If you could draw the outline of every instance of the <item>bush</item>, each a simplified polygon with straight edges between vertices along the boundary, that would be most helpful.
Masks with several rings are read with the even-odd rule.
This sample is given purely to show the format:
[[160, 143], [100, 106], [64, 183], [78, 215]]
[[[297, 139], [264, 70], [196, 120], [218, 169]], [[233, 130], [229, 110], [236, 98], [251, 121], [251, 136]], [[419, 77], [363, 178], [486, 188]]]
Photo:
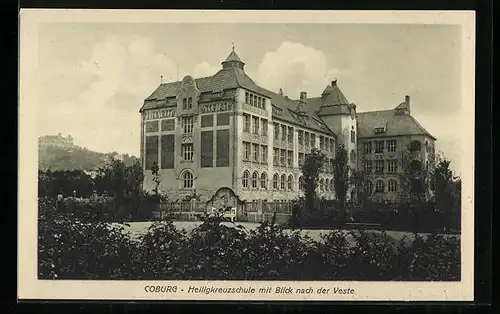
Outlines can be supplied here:
[[261, 224], [257, 229], [249, 231], [237, 224], [224, 222], [220, 215], [202, 217], [203, 223], [191, 232], [179, 231], [170, 220], [152, 224], [144, 236], [134, 241], [124, 231], [125, 224], [111, 224], [76, 217], [71, 213], [58, 213], [51, 199], [40, 199], [39, 240], [39, 279], [101, 279], [172, 280], [349, 280], [372, 281], [403, 280], [460, 280], [460, 240], [453, 237], [430, 235], [426, 237], [415, 235], [414, 239], [404, 238], [398, 242], [384, 232], [350, 232], [332, 231], [317, 242], [297, 231], [292, 231], [274, 224], [274, 220]]
[[137, 251], [129, 237], [124, 233], [122, 225], [114, 226], [101, 222], [90, 220], [83, 220], [71, 213], [58, 213], [52, 202], [42, 198], [38, 223], [38, 261], [38, 273], [40, 279], [120, 279], [129, 277], [134, 272], [131, 268], [134, 258], [133, 254]]

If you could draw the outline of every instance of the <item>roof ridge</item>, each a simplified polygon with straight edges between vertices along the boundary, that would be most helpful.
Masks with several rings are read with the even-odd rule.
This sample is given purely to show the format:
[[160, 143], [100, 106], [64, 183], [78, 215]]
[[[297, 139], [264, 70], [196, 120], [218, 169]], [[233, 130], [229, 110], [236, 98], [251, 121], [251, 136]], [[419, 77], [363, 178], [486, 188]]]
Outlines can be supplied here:
[[427, 131], [417, 120], [417, 119], [410, 114], [408, 114], [408, 115], [416, 125], [420, 128], [423, 133], [431, 137], [436, 140], [436, 138]]

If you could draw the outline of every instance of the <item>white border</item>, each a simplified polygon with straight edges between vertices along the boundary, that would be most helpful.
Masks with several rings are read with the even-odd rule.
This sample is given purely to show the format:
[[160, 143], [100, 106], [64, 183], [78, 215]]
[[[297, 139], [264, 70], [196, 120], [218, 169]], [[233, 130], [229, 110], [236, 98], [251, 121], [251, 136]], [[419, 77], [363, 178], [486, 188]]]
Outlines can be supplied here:
[[[358, 300], [429, 301], [436, 300], [459, 301], [473, 300], [474, 258], [474, 133], [475, 47], [475, 12], [471, 11], [290, 11], [179, 11], [89, 10], [54, 10], [22, 9], [20, 15], [20, 96], [19, 136], [18, 253], [18, 299], [52, 299], [175, 300], [321, 300]], [[454, 24], [462, 26], [462, 105], [465, 111], [462, 125], [457, 127], [461, 130], [464, 147], [462, 165], [466, 165], [462, 174], [462, 267], [461, 282], [278, 282], [274, 281], [188, 282], [98, 281], [37, 281], [37, 163], [36, 104], [26, 102], [31, 71], [37, 67], [37, 28], [39, 24], [48, 22], [64, 23], [68, 22], [151, 23], [340, 23]], [[329, 295], [314, 294], [310, 296], [291, 294], [242, 295], [238, 294], [222, 295], [186, 294], [188, 286], [204, 286], [251, 286], [255, 288], [285, 286], [317, 289], [321, 287], [331, 288], [338, 287], [355, 289], [355, 295]], [[185, 293], [147, 293], [143, 286], [148, 285], [177, 285], [179, 290], [184, 289]]]

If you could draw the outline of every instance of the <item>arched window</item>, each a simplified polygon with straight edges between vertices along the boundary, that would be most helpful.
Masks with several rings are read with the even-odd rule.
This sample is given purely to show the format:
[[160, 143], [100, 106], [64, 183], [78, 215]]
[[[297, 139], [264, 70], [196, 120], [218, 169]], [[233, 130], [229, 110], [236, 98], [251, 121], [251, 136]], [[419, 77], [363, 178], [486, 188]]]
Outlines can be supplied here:
[[327, 193], [330, 189], [330, 182], [328, 178], [326, 179], [325, 180], [325, 190]]
[[384, 192], [384, 187], [385, 189], [384, 182], [382, 180], [378, 180], [376, 183], [376, 187], [375, 192]]
[[294, 176], [290, 175], [289, 174], [287, 183], [288, 187], [288, 190], [293, 190], [293, 177]]
[[356, 154], [355, 150], [351, 150], [350, 157], [350, 161], [352, 162], [356, 162]]
[[192, 172], [188, 170], [185, 170], [182, 176], [183, 184], [183, 188], [188, 189], [189, 189], [193, 188], [194, 182], [194, 177]]
[[396, 181], [391, 179], [391, 180], [388, 181], [388, 192], [396, 192], [397, 190], [397, 183]]
[[285, 174], [282, 174], [281, 177], [280, 184], [280, 188], [283, 190], [285, 190], [286, 186], [286, 178]]
[[273, 177], [273, 189], [277, 190], [279, 187], [279, 179], [278, 174], [274, 174]]
[[299, 188], [300, 190], [304, 190], [305, 187], [304, 182], [303, 176], [300, 176], [299, 179]]
[[261, 174], [260, 181], [260, 188], [263, 189], [267, 189], [267, 176], [266, 172], [264, 172]]
[[365, 187], [365, 192], [369, 194], [371, 194], [373, 190], [373, 183], [371, 181], [367, 181]]
[[247, 188], [249, 185], [249, 181], [250, 173], [247, 171], [246, 170], [243, 174], [242, 180], [242, 184], [244, 188]]
[[319, 188], [320, 192], [323, 192], [324, 190], [324, 180], [322, 177], [319, 181]]
[[253, 171], [252, 178], [252, 188], [258, 188], [258, 180], [259, 176], [257, 171], [255, 171], [254, 173]]

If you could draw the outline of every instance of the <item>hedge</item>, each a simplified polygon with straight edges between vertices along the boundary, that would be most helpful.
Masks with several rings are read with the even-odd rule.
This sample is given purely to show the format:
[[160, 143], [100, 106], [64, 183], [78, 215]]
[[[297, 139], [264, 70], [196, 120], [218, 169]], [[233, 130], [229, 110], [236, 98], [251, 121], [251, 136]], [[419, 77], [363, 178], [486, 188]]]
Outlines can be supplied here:
[[110, 224], [78, 218], [71, 213], [58, 213], [50, 203], [42, 202], [40, 206], [39, 229], [39, 279], [83, 279], [116, 280], [130, 279], [141, 280], [300, 280], [360, 280], [364, 281], [417, 280], [455, 281], [460, 280], [460, 238], [434, 235], [423, 237], [416, 235], [414, 239], [402, 239], [397, 241], [383, 232], [379, 234], [369, 232], [357, 231], [347, 234], [337, 231], [333, 231], [318, 242], [296, 231], [287, 230], [270, 222], [262, 224], [255, 230], [246, 230], [242, 226], [222, 224], [219, 217], [206, 218], [201, 225], [189, 233], [177, 229], [171, 221], [155, 222], [139, 240], [133, 239], [124, 231], [124, 224]]

